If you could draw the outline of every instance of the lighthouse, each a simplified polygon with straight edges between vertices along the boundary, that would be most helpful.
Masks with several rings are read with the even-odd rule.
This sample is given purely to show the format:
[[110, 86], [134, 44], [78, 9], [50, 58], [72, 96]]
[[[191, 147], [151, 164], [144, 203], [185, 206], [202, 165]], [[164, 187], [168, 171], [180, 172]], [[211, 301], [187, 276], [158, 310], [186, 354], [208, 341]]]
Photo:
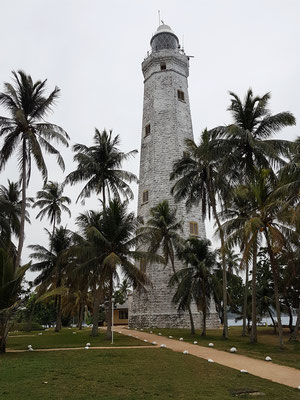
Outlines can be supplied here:
[[[171, 193], [171, 188], [174, 182], [170, 182], [170, 175], [175, 161], [182, 157], [185, 147], [185, 139], [193, 139], [193, 133], [188, 90], [189, 58], [181, 47], [177, 36], [168, 25], [161, 24], [150, 41], [151, 51], [142, 63], [142, 70], [144, 78], [144, 93], [141, 142], [138, 202], [138, 216], [142, 217], [145, 222], [149, 219], [150, 209], [162, 201], [167, 199], [171, 207], [177, 208], [177, 219], [183, 223], [182, 237], [186, 239], [191, 236], [205, 238], [205, 229], [201, 214], [200, 206], [186, 210], [185, 201], [175, 203]], [[171, 266], [154, 263], [147, 264], [141, 263], [139, 267], [146, 273], [151, 283], [145, 292], [140, 293], [134, 291], [129, 302], [129, 325], [133, 327], [189, 327], [190, 321], [188, 313], [178, 314], [176, 306], [171, 302], [175, 289], [169, 288], [169, 280], [173, 273]], [[199, 328], [201, 324], [201, 314], [193, 304], [192, 310], [195, 326]], [[217, 316], [215, 312], [210, 314], [207, 326], [217, 326]], [[178, 271], [182, 266], [179, 260], [175, 260], [175, 267]]]

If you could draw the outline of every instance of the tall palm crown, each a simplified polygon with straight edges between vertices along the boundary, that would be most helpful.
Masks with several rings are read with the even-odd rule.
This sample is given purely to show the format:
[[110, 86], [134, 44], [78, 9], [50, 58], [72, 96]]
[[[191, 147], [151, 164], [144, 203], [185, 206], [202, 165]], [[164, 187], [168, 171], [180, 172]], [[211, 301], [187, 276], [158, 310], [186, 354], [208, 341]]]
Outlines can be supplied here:
[[251, 178], [255, 173], [255, 168], [275, 168], [284, 164], [283, 156], [287, 156], [291, 148], [291, 142], [285, 140], [273, 139], [269, 138], [284, 127], [295, 125], [296, 121], [292, 113], [288, 112], [283, 112], [272, 115], [267, 107], [270, 99], [270, 93], [261, 96], [254, 96], [252, 90], [249, 89], [243, 102], [235, 93], [229, 92], [232, 98], [231, 103], [228, 109], [233, 117], [233, 123], [227, 126], [221, 126], [216, 128], [211, 131], [214, 139], [216, 148], [222, 148], [226, 155], [223, 160], [223, 167], [225, 172], [234, 166], [239, 171], [245, 174]]
[[94, 192], [98, 195], [102, 193], [102, 200], [104, 208], [106, 204], [106, 196], [112, 197], [120, 198], [120, 194], [126, 198], [133, 199], [133, 193], [128, 183], [137, 182], [137, 177], [133, 174], [127, 171], [122, 170], [122, 163], [135, 154], [138, 150], [134, 150], [127, 153], [122, 153], [119, 149], [120, 140], [118, 135], [113, 138], [111, 130], [108, 134], [105, 130], [101, 133], [95, 128], [94, 145], [89, 147], [82, 144], [77, 144], [72, 147], [75, 152], [74, 161], [78, 163], [77, 168], [66, 177], [66, 183], [73, 185], [79, 182], [88, 181], [85, 185], [78, 196], [77, 201], [86, 197], [90, 197], [91, 193]]
[[22, 203], [20, 227], [20, 236], [16, 263], [19, 264], [24, 240], [24, 229], [26, 205], [26, 189], [30, 181], [32, 157], [46, 182], [48, 174], [42, 150], [55, 155], [59, 166], [64, 170], [64, 164], [63, 159], [59, 152], [50, 142], [54, 140], [68, 147], [68, 135], [62, 128], [56, 125], [45, 121], [45, 119], [58, 96], [60, 90], [56, 87], [48, 97], [44, 95], [46, 84], [46, 80], [42, 81], [38, 81], [34, 83], [30, 75], [26, 75], [23, 71], [13, 72], [14, 84], [4, 83], [4, 92], [0, 93], [0, 104], [9, 112], [10, 117], [0, 117], [0, 136], [3, 140], [3, 145], [0, 151], [0, 172], [15, 151], [17, 151], [20, 174], [20, 181], [22, 184]]
[[68, 196], [63, 196], [63, 185], [56, 182], [50, 181], [44, 185], [43, 190], [37, 192], [37, 196], [36, 196], [38, 200], [34, 203], [33, 208], [38, 207], [42, 210], [35, 217], [41, 219], [45, 216], [47, 216], [53, 226], [53, 232], [54, 232], [56, 224], [60, 224], [62, 211], [65, 211], [70, 217], [71, 215], [70, 209], [63, 203], [71, 204], [71, 200]]
[[150, 210], [150, 219], [147, 221], [147, 225], [140, 230], [145, 236], [148, 246], [148, 250], [150, 253], [155, 254], [161, 249], [166, 266], [170, 261], [174, 274], [175, 272], [175, 250], [180, 242], [180, 237], [179, 232], [182, 232], [182, 222], [177, 220], [176, 215], [176, 208], [172, 209], [166, 199]]
[[212, 209], [216, 208], [216, 196], [221, 200], [224, 199], [229, 191], [229, 185], [224, 175], [220, 173], [222, 167], [221, 163], [222, 157], [225, 154], [222, 148], [214, 148], [214, 142], [210, 133], [206, 129], [202, 132], [199, 146], [192, 140], [186, 139], [186, 151], [182, 157], [174, 163], [170, 179], [176, 181], [171, 191], [176, 201], [186, 199], [186, 204], [188, 208], [194, 205], [201, 204], [201, 211], [204, 219], [207, 215], [210, 219]]

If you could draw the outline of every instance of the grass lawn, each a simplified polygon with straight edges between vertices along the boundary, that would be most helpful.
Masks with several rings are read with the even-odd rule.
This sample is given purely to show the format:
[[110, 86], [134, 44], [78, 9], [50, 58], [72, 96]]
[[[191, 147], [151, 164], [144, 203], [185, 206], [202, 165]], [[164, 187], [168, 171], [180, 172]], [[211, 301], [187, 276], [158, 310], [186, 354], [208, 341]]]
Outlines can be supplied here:
[[209, 342], [213, 342], [215, 349], [227, 351], [233, 346], [237, 348], [238, 354], [241, 354], [260, 359], [265, 359], [266, 356], [270, 356], [275, 363], [281, 364], [300, 369], [300, 342], [288, 342], [289, 334], [287, 330], [285, 332], [285, 349], [280, 351], [278, 344], [278, 336], [273, 334], [273, 328], [258, 328], [258, 344], [249, 344], [249, 337], [242, 337], [241, 334], [242, 331], [240, 327], [231, 327], [229, 330], [230, 339], [226, 340], [222, 338], [222, 330], [208, 330], [206, 338], [202, 338], [198, 332], [196, 335], [191, 335], [189, 330], [185, 329], [146, 329], [143, 331], [148, 332], [151, 330], [155, 333], [161, 332], [163, 336], [168, 336], [170, 335], [177, 339], [183, 337], [185, 341], [189, 342], [198, 341], [199, 345], [207, 346]]
[[[27, 349], [28, 345], [32, 345], [34, 349], [51, 348], [59, 348], [84, 347], [89, 342], [93, 346], [111, 346], [111, 340], [106, 339], [106, 332], [101, 329], [98, 337], [90, 337], [91, 329], [85, 329], [80, 331], [74, 328], [70, 329], [65, 328], [56, 333], [52, 330], [44, 331], [42, 335], [38, 335], [38, 332], [23, 332], [18, 334], [11, 332], [7, 342], [7, 349]], [[144, 345], [149, 344], [133, 338], [119, 334], [115, 332], [114, 335], [114, 346], [127, 346]], [[76, 331], [76, 335], [72, 333]]]
[[220, 400], [235, 398], [253, 398], [253, 396], [235, 396], [241, 391], [250, 390], [264, 393], [263, 399], [268, 400], [299, 399], [299, 391], [295, 389], [274, 383], [215, 364], [211, 364], [204, 360], [192, 356], [174, 352], [167, 349], [123, 349], [112, 350], [65, 351], [41, 353], [11, 353], [0, 356], [0, 400], [51, 400], [55, 399], [60, 400], [154, 400], [174, 399], [179, 400], [205, 400], [209, 399]]

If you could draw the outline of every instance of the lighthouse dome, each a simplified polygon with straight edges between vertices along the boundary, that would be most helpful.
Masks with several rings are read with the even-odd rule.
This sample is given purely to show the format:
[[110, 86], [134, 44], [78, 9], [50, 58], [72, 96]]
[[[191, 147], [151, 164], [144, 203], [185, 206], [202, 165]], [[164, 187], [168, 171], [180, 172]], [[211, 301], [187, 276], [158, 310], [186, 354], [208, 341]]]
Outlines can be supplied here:
[[153, 52], [166, 49], [172, 49], [177, 50], [179, 46], [179, 41], [177, 37], [169, 26], [165, 24], [161, 24], [158, 28], [151, 40], [150, 43]]

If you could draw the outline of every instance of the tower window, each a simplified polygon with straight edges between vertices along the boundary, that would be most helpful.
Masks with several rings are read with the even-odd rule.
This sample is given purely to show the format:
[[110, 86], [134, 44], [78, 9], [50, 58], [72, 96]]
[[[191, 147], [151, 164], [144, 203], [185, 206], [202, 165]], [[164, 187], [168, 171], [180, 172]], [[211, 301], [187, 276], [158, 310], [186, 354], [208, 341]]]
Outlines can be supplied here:
[[126, 310], [120, 310], [119, 313], [119, 319], [128, 319], [128, 311]]
[[160, 66], [161, 71], [166, 70], [166, 63], [161, 63]]
[[148, 203], [149, 198], [149, 194], [148, 190], [147, 190], [143, 192], [142, 197], [142, 202], [143, 204]]
[[198, 236], [198, 223], [196, 222], [191, 222], [189, 223], [190, 229], [190, 235], [194, 236]]
[[147, 124], [145, 127], [145, 136], [149, 136], [151, 131], [150, 124]]
[[177, 90], [177, 95], [179, 100], [184, 101], [185, 101], [185, 96], [183, 91], [179, 90]]
[[144, 273], [146, 272], [146, 260], [142, 259], [140, 262], [140, 271]]

